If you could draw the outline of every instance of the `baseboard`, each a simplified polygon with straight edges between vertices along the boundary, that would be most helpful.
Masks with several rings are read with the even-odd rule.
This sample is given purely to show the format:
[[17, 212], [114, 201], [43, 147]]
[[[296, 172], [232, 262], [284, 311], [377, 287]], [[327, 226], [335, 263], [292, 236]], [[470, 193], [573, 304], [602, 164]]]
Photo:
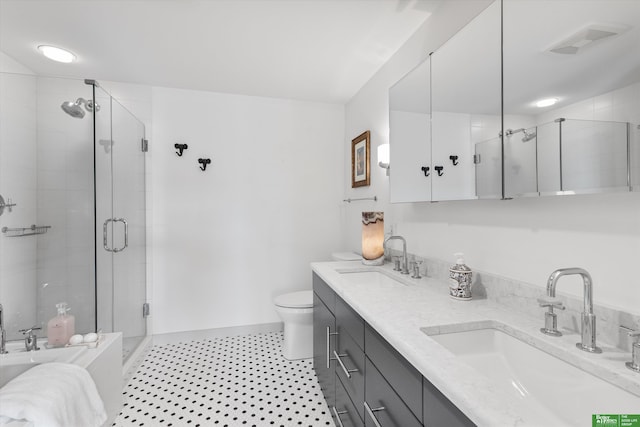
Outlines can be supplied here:
[[273, 332], [278, 332], [283, 330], [283, 322], [269, 323], [210, 329], [203, 330], [189, 331], [153, 335], [153, 345], [178, 344], [176, 343], [224, 337], [244, 335]]

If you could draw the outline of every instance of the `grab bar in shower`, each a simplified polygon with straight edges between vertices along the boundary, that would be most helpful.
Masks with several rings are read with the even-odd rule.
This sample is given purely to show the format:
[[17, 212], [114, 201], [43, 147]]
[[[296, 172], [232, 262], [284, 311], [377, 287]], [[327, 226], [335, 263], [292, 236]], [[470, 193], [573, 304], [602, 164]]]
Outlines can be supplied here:
[[39, 226], [34, 224], [29, 227], [23, 228], [12, 228], [4, 227], [1, 229], [2, 233], [8, 235], [5, 237], [18, 237], [42, 234], [46, 233], [51, 226]]

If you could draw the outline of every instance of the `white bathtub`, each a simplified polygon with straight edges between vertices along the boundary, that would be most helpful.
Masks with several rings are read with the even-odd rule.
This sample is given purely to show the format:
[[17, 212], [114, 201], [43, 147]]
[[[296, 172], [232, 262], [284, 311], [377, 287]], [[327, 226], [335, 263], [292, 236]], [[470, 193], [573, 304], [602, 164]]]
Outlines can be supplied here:
[[[110, 333], [104, 335], [99, 345], [95, 348], [88, 348], [84, 346], [79, 346], [47, 349], [44, 344], [39, 344], [41, 350], [25, 352], [23, 342], [11, 342], [6, 345], [9, 353], [0, 355], [0, 388], [15, 377], [36, 365], [49, 362], [73, 363], [85, 368], [93, 379], [106, 408], [108, 419], [103, 426], [110, 426], [122, 408], [122, 391], [123, 383], [121, 374], [122, 368], [122, 333]], [[17, 427], [23, 424], [14, 422], [6, 425], [13, 427]], [[113, 375], [114, 371], [121, 375]]]
[[28, 352], [24, 350], [24, 345], [21, 341], [7, 344], [7, 349], [9, 353], [0, 355], [0, 387], [4, 386], [9, 381], [20, 374], [31, 368], [42, 363], [53, 362], [58, 362], [71, 363], [78, 358], [80, 354], [86, 351], [87, 347], [72, 347], [48, 349], [41, 345], [41, 350]]

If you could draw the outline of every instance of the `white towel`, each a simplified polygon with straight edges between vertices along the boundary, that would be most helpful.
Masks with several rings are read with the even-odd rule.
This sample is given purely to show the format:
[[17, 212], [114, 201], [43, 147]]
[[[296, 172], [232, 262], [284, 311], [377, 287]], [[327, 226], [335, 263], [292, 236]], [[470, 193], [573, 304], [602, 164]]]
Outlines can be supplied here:
[[12, 380], [0, 389], [0, 418], [5, 417], [15, 420], [24, 420], [32, 423], [34, 427], [100, 427], [107, 419], [106, 411], [95, 384], [89, 373], [83, 368], [77, 365], [64, 363], [44, 363], [30, 369]]

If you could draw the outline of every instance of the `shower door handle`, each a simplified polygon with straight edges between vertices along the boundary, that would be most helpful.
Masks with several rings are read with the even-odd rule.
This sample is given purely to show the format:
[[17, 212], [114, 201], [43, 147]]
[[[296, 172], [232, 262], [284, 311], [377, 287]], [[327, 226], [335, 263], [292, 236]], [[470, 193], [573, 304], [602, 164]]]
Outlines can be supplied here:
[[108, 224], [109, 222], [113, 222], [113, 218], [109, 218], [103, 222], [103, 246], [106, 251], [110, 252], [114, 252], [114, 250], [110, 248], [109, 249], [108, 243], [107, 232]]
[[123, 218], [116, 218], [118, 219], [113, 219], [113, 222], [122, 222], [124, 225], [124, 246], [120, 248], [117, 248], [113, 249], [113, 252], [120, 252], [127, 248], [128, 246], [128, 225], [127, 221]]
[[[123, 218], [110, 218], [104, 221], [103, 228], [103, 246], [106, 251], [111, 252], [117, 253], [122, 251], [128, 247], [128, 225], [127, 221]], [[108, 239], [107, 235], [108, 225], [111, 222], [122, 222], [124, 225], [124, 246], [120, 248], [110, 248], [108, 245]]]

